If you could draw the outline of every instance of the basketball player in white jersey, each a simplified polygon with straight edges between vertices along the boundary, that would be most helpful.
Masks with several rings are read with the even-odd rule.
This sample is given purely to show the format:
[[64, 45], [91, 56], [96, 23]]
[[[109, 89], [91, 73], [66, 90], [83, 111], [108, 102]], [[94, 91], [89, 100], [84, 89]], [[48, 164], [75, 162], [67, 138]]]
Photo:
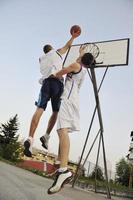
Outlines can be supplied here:
[[54, 182], [50, 188], [48, 190], [48, 194], [53, 194], [57, 192], [62, 188], [64, 184], [69, 182], [72, 178], [72, 172], [68, 170], [67, 166], [68, 162], [69, 153], [70, 145], [69, 137], [68, 133], [71, 132], [80, 130], [79, 123], [79, 91], [84, 78], [85, 72], [85, 68], [82, 67], [87, 67], [91, 64], [94, 63], [94, 59], [92, 55], [93, 54], [87, 53], [83, 54], [82, 51], [82, 47], [80, 50], [80, 56], [75, 63], [73, 63], [67, 67], [56, 73], [54, 75], [55, 78], [59, 78], [66, 74], [67, 74], [65, 82], [64, 91], [62, 97], [61, 104], [57, 120], [57, 130], [59, 138], [59, 151], [58, 160], [60, 163], [60, 168], [56, 171], [55, 175], [56, 174]]

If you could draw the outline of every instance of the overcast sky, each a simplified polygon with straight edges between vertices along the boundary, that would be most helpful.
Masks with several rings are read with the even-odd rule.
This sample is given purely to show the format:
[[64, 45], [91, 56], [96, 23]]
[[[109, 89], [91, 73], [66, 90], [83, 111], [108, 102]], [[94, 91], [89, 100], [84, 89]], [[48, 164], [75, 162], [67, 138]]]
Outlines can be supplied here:
[[[132, 43], [133, 39], [133, 0], [95, 0], [91, 1], [87, 0], [78, 1], [62, 0], [27, 0], [0, 0], [0, 89], [0, 123], [4, 123], [11, 117], [18, 113], [20, 125], [19, 133], [22, 138], [26, 138], [28, 134], [31, 118], [35, 110], [34, 102], [38, 97], [40, 86], [38, 82], [40, 75], [38, 59], [42, 54], [42, 48], [45, 43], [50, 43], [56, 48], [61, 48], [70, 37], [69, 31], [71, 26], [78, 23], [82, 29], [82, 35], [74, 41], [74, 44], [97, 41], [101, 41], [125, 38], [130, 38], [130, 44], [129, 65], [112, 68], [110, 68], [100, 92], [100, 98], [104, 127], [104, 134], [106, 154], [109, 165], [114, 169], [115, 164], [122, 156], [126, 156], [128, 152], [130, 140], [130, 133], [133, 128], [133, 56], [133, 47]], [[81, 132], [71, 134], [71, 146], [70, 159], [74, 161], [78, 160], [86, 137], [95, 102], [91, 83], [87, 75], [81, 90], [80, 102], [81, 122]], [[51, 106], [49, 105], [41, 120], [35, 136], [34, 146], [41, 148], [39, 137], [46, 131], [47, 122], [51, 112]], [[57, 153], [58, 141], [55, 125], [50, 142], [50, 152]], [[98, 128], [97, 118], [96, 118], [87, 147], [86, 153], [88, 151], [93, 139], [97, 132]], [[95, 161], [97, 142], [88, 160]], [[96, 69], [98, 84], [102, 76], [103, 69]]]

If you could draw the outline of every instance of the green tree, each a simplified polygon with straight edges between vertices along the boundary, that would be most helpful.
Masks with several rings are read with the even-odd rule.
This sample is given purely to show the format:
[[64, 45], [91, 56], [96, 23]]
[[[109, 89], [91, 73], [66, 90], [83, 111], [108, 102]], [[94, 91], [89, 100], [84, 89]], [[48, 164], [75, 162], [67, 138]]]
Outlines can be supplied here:
[[95, 174], [96, 176], [97, 181], [98, 180], [102, 180], [100, 181], [104, 180], [104, 178], [102, 170], [98, 165], [96, 170], [96, 166], [94, 169], [89, 177], [89, 178], [94, 179], [95, 179]]
[[122, 157], [118, 163], [116, 163], [116, 181], [115, 179], [116, 183], [120, 183], [121, 185], [128, 186], [129, 184], [130, 171], [130, 167], [128, 162], [123, 158]]
[[18, 126], [19, 126], [17, 113], [14, 117], [10, 118], [8, 122], [4, 124], [1, 124], [0, 129], [0, 155], [5, 159], [13, 161], [17, 161], [20, 160], [20, 157], [22, 150], [20, 142], [18, 140], [19, 135], [17, 135], [17, 131], [19, 130]]

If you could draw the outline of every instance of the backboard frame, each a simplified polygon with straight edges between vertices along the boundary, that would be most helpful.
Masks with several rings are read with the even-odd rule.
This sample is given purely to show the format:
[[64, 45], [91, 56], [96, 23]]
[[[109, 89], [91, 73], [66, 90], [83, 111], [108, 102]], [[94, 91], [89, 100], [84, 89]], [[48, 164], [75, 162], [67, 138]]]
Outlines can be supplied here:
[[[78, 50], [81, 45], [88, 44], [93, 44], [97, 45], [100, 50], [100, 52], [97, 58], [96, 59], [96, 63], [95, 67], [97, 68], [102, 67], [107, 67], [124, 66], [128, 65], [129, 61], [129, 49], [130, 39], [128, 38], [124, 38], [122, 39], [110, 40], [106, 41], [94, 42], [78, 44], [72, 45], [69, 49], [65, 57], [63, 64], [64, 67], [67, 66], [73, 62], [75, 62], [75, 61], [78, 56]], [[104, 56], [105, 54], [107, 58], [107, 52], [108, 50], [108, 55], [112, 55], [110, 54], [109, 53], [109, 47], [112, 48], [112, 53], [114, 49], [116, 52], [116, 48], [118, 48], [117, 51], [119, 50], [119, 52], [118, 52], [112, 56], [112, 60], [114, 55], [114, 59], [116, 54], [118, 55], [116, 56], [123, 57], [120, 59], [124, 59], [123, 61], [119, 62], [111, 61], [110, 63], [104, 60]], [[71, 55], [74, 51], [76, 55], [73, 59]], [[104, 53], [101, 51], [105, 50], [105, 45], [106, 46], [106, 50]], [[103, 55], [103, 61], [101, 58]], [[122, 47], [123, 44], [123, 51], [121, 47]], [[117, 47], [118, 45], [119, 43], [119, 47]], [[108, 44], [108, 49], [107, 47]]]

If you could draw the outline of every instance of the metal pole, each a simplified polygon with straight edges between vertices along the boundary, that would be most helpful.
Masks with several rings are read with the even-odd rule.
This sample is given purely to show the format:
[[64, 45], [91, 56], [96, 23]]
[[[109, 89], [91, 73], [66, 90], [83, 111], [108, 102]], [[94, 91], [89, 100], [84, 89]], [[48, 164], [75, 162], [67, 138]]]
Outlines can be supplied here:
[[[79, 168], [80, 170], [83, 169], [84, 166], [90, 154], [95, 143], [97, 139], [99, 134], [100, 134], [100, 130], [99, 130], [93, 142], [87, 155], [81, 167], [81, 168], [79, 166], [78, 170], [79, 172]], [[74, 185], [79, 176], [79, 173], [75, 174], [74, 180], [73, 183]]]
[[95, 95], [96, 104], [98, 117], [101, 131], [101, 135], [103, 150], [104, 165], [105, 171], [106, 182], [107, 184], [106, 183], [107, 190], [107, 198], [111, 199], [111, 197], [109, 188], [108, 179], [107, 166], [106, 159], [105, 148], [104, 144], [103, 131], [103, 126], [102, 117], [100, 105], [98, 92], [96, 78], [95, 74], [95, 70], [92, 66], [92, 68], [90, 68], [92, 80], [93, 82], [94, 95]]
[[[74, 179], [72, 185], [73, 188], [74, 186], [78, 176], [78, 172], [81, 164], [81, 162], [83, 158], [83, 156], [87, 143], [90, 133], [94, 119], [96, 113], [97, 107], [96, 105], [95, 108], [96, 109], [94, 109], [90, 124], [89, 128], [85, 142], [85, 144], [84, 144], [80, 159], [78, 163], [78, 164], [75, 174]], [[98, 93], [100, 90], [103, 82], [108, 69], [108, 66], [107, 66], [104, 73], [98, 89]], [[91, 82], [93, 83], [91, 75], [87, 67], [87, 71], [89, 75]]]
[[90, 170], [90, 166], [91, 164], [89, 160], [88, 170], [87, 175], [89, 177]]
[[100, 134], [99, 141], [98, 150], [96, 162], [95, 171], [95, 192], [97, 192], [97, 182], [96, 184], [97, 176], [97, 169], [99, 157], [100, 150], [101, 140], [101, 132]]
[[82, 166], [84, 166], [89, 156], [94, 145], [100, 133], [100, 130], [99, 130], [95, 138], [89, 151], [84, 161]]
[[78, 175], [77, 176], [80, 167], [83, 156], [85, 149], [88, 139], [89, 135], [90, 135], [90, 131], [92, 126], [96, 111], [96, 107], [95, 107], [91, 121], [88, 132], [85, 142], [81, 155], [77, 168], [75, 174], [74, 179], [72, 185], [73, 188], [77, 179]]

